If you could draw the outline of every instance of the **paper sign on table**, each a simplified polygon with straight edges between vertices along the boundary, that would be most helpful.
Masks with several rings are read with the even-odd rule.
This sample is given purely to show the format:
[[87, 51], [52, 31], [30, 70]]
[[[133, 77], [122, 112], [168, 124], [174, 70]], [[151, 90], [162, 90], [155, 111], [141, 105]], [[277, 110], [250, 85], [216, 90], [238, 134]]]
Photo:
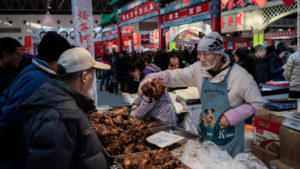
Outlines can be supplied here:
[[164, 131], [161, 131], [157, 133], [148, 137], [147, 136], [147, 141], [150, 143], [154, 144], [161, 148], [163, 148], [167, 146], [172, 145], [172, 144], [180, 141], [184, 139], [184, 137], [169, 133]]

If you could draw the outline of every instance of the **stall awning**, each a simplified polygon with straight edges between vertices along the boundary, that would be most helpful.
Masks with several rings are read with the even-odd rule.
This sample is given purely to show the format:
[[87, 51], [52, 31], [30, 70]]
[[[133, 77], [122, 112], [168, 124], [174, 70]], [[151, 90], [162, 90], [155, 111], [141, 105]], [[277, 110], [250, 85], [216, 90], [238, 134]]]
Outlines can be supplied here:
[[106, 3], [109, 5], [112, 6], [120, 2], [120, 0], [112, 0]]
[[97, 25], [102, 26], [103, 26], [117, 21], [117, 17], [116, 10], [112, 13], [108, 14], [103, 14], [103, 12], [100, 16], [100, 17], [102, 20], [100, 24]]

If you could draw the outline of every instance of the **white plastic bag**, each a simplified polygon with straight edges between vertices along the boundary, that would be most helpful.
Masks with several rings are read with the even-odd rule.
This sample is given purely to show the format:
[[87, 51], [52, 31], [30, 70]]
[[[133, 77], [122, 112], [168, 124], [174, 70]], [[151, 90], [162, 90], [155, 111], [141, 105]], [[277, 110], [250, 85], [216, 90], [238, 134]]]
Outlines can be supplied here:
[[239, 153], [232, 162], [230, 168], [231, 169], [267, 169], [267, 168], [261, 160], [257, 159], [258, 158], [251, 153]]
[[201, 148], [202, 145], [201, 144], [199, 141], [188, 140], [184, 147], [183, 154], [181, 157], [181, 160], [184, 164], [193, 169], [204, 169], [201, 163], [198, 159], [197, 157], [197, 153]]
[[204, 168], [205, 169], [226, 169], [230, 165], [232, 161], [232, 157], [225, 151], [222, 150], [216, 145], [212, 142], [208, 141], [205, 142], [204, 141], [201, 148], [199, 152], [198, 150], [197, 157], [199, 161], [201, 161]]
[[258, 159], [251, 153], [239, 153], [234, 160], [227, 152], [222, 150], [216, 145], [212, 142], [208, 141], [201, 143], [197, 141], [188, 140], [184, 147], [183, 154], [180, 160], [189, 167], [193, 169], [266, 169], [268, 168]]

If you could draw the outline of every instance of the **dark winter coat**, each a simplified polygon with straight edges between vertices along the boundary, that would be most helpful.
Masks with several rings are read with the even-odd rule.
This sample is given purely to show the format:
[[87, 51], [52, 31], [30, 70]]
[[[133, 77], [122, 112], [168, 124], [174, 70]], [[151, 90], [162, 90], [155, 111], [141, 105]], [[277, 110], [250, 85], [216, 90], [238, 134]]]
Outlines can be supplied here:
[[285, 60], [284, 59], [280, 59], [278, 56], [274, 55], [273, 55], [269, 58], [268, 71], [269, 69], [268, 75], [269, 73], [269, 80], [278, 81], [283, 81], [285, 80], [283, 76], [284, 69], [281, 67], [285, 64]]
[[94, 103], [92, 99], [67, 86], [65, 83], [55, 80], [51, 82], [44, 85], [40, 88], [31, 96], [22, 103], [21, 109], [26, 113], [24, 118], [21, 141], [22, 141], [22, 166], [26, 169], [104, 169], [108, 168], [106, 161], [102, 153], [102, 149], [99, 141], [87, 117], [87, 113], [95, 109]]
[[18, 168], [19, 162], [18, 154], [19, 150], [19, 145], [20, 127], [23, 115], [23, 112], [18, 109], [21, 103], [38, 89], [42, 85], [50, 81], [51, 81], [51, 77], [55, 77], [57, 73], [50, 69], [46, 62], [38, 59], [35, 59], [32, 64], [24, 68], [13, 83], [12, 83], [8, 89], [4, 91], [0, 99], [0, 151], [0, 169], [2, 165], [2, 167], [7, 169], [11, 169]]

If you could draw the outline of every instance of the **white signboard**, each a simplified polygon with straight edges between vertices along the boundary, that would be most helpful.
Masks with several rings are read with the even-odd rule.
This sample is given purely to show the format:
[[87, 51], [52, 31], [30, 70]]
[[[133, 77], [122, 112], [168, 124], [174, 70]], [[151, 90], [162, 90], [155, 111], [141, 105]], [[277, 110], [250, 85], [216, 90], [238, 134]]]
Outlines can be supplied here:
[[[95, 57], [94, 49], [93, 28], [93, 15], [92, 10], [93, 12], [92, 5], [92, 0], [72, 0], [72, 9], [74, 33], [75, 46], [80, 46], [85, 48]], [[90, 97], [95, 101], [96, 105], [98, 105], [97, 95], [96, 78], [95, 79], [92, 88], [89, 93], [90, 93]]]

